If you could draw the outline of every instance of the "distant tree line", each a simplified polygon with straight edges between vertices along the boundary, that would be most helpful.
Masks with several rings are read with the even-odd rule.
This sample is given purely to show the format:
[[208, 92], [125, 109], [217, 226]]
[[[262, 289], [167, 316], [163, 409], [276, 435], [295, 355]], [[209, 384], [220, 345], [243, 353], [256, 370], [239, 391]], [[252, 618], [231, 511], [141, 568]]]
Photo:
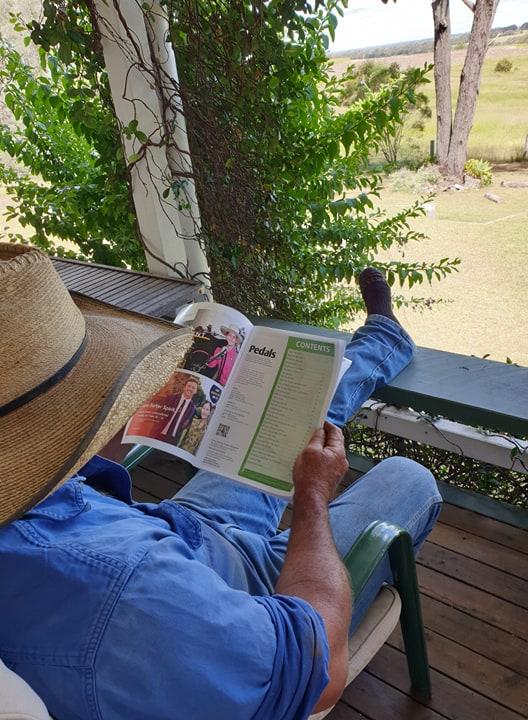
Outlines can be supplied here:
[[[341, 57], [345, 56], [354, 59], [369, 59], [399, 55], [408, 55], [422, 53], [432, 52], [434, 48], [434, 39], [422, 39], [424, 40], [408, 41], [380, 46], [363, 48], [352, 50], [347, 50], [331, 53], [332, 57]], [[511, 35], [528, 30], [528, 22], [520, 26], [514, 25], [491, 29], [490, 38]], [[451, 35], [451, 47], [467, 43], [471, 33], [459, 33]]]

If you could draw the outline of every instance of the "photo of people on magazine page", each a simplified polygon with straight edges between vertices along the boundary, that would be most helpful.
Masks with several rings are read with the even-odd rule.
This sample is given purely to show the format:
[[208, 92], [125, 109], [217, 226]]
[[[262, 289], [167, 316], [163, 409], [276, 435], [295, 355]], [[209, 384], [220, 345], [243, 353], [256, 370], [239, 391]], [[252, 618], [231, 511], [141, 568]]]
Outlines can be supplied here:
[[240, 352], [242, 344], [251, 326], [246, 317], [232, 309], [218, 304], [204, 303], [197, 303], [185, 307], [176, 317], [174, 322], [180, 325], [185, 325], [193, 327], [194, 331], [193, 343], [184, 361], [183, 368], [187, 370], [193, 371], [215, 380], [222, 386], [226, 384]]
[[148, 445], [188, 460], [195, 466], [216, 471], [234, 480], [280, 496], [290, 497], [292, 493], [291, 472], [295, 458], [316, 428], [321, 426], [339, 378], [349, 361], [343, 360], [345, 344], [341, 340], [253, 325], [247, 318], [237, 311], [222, 305], [202, 302], [184, 307], [176, 316], [175, 323], [192, 327], [194, 331], [193, 342], [182, 363], [162, 389], [136, 412], [126, 427], [122, 442]]
[[202, 378], [198, 375], [182, 371], [178, 371], [172, 374], [168, 382], [146, 403], [137, 411], [127, 425], [126, 436], [144, 438], [146, 443], [171, 453], [177, 448], [193, 456], [196, 454], [221, 395], [221, 388], [208, 378]]

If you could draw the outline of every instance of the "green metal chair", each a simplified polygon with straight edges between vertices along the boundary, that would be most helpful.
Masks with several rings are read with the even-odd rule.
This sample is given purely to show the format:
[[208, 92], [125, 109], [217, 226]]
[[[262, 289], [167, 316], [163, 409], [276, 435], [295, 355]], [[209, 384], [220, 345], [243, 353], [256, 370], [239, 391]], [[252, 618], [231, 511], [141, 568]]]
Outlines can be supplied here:
[[[354, 596], [358, 595], [365, 586], [384, 555], [388, 552], [393, 578], [393, 586], [384, 586], [349, 642], [349, 670], [347, 678], [347, 686], [364, 669], [381, 648], [399, 621], [402, 630], [412, 691], [419, 700], [426, 701], [431, 697], [431, 685], [412, 543], [409, 533], [397, 525], [381, 521], [375, 521], [368, 526], [358, 538], [343, 560], [348, 572]], [[333, 708], [311, 715], [309, 720], [322, 720]]]
[[393, 579], [393, 585], [401, 600], [400, 623], [403, 637], [412, 689], [418, 697], [426, 700], [431, 697], [431, 686], [425, 639], [412, 541], [410, 534], [396, 524], [376, 520], [365, 529], [344, 558], [344, 562], [349, 574], [354, 594], [359, 594], [383, 557], [388, 552]]

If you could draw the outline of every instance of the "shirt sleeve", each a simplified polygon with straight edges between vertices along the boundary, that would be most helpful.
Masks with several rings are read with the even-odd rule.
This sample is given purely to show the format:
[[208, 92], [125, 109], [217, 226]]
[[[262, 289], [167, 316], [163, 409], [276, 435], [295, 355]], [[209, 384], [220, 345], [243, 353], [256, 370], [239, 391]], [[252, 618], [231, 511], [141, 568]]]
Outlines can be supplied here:
[[220, 363], [223, 358], [219, 358], [218, 355], [222, 352], [223, 348], [222, 347], [217, 347], [214, 351], [213, 353], [213, 357], [208, 360], [207, 365], [209, 367], [216, 367]]
[[258, 712], [255, 716], [255, 720], [266, 720], [270, 718], [278, 718], [286, 720], [300, 720], [308, 717], [313, 710], [329, 679], [328, 671], [329, 653], [327, 638], [322, 618], [309, 604], [297, 597], [276, 595], [269, 597], [254, 598], [267, 609], [274, 625], [276, 636], [275, 654], [269, 689]]
[[303, 720], [308, 717], [328, 682], [328, 644], [322, 619], [311, 606], [299, 598], [279, 595], [256, 597], [230, 587], [209, 567], [171, 546], [173, 539], [165, 539], [135, 569], [115, 606], [102, 638], [97, 655], [96, 674], [97, 701], [103, 717], [125, 717], [129, 720], [191, 718], [195, 720]]

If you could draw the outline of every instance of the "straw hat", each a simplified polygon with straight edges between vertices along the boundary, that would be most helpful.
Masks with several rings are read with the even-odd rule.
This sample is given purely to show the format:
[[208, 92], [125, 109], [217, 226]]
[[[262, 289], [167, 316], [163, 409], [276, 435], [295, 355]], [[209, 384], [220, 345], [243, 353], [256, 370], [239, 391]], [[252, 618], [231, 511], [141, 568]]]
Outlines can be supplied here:
[[0, 524], [13, 520], [41, 500], [80, 468], [120, 430], [136, 409], [157, 391], [181, 362], [192, 341], [192, 331], [177, 329], [173, 324], [116, 308], [75, 293], [69, 294], [48, 257], [33, 247], [0, 243]]

